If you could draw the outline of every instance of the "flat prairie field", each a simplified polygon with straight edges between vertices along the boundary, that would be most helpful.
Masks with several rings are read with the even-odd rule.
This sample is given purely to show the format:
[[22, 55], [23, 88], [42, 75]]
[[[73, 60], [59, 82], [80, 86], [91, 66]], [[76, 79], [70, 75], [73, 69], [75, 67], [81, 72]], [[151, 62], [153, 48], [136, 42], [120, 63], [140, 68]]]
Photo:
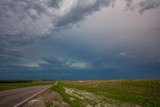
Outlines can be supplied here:
[[[71, 107], [160, 107], [160, 80], [107, 80], [105, 81], [96, 80], [92, 81], [60, 81], [55, 85], [51, 89], [57, 92], [58, 92], [65, 102]], [[52, 104], [51, 101], [50, 104]]]
[[[40, 96], [28, 102], [26, 105], [31, 105], [29, 102], [33, 104], [38, 106], [39, 104], [45, 107], [160, 107], [160, 80], [76, 80], [54, 81], [43, 81], [21, 80], [19, 81], [0, 81], [0, 89], [1, 91], [6, 90], [19, 88], [32, 86], [43, 85], [54, 85], [46, 92], [45, 92]], [[29, 106], [24, 106], [27, 107]]]

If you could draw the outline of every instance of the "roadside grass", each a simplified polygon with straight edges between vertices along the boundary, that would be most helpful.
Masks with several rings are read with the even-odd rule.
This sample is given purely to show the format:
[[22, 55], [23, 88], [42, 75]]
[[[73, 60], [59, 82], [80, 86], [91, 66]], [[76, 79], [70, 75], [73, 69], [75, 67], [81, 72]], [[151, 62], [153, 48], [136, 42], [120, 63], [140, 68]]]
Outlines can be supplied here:
[[59, 82], [51, 88], [53, 89], [51, 90], [57, 91], [66, 103], [69, 104], [69, 107], [101, 107], [110, 106], [108, 107], [112, 106], [110, 107], [117, 105], [118, 107], [121, 103], [120, 101], [112, 99], [107, 98], [106, 100], [104, 96], [96, 96], [94, 93], [90, 93], [86, 91], [82, 91], [78, 89], [78, 90], [75, 88], [66, 88], [66, 87], [63, 82], [59, 81], [61, 82]]
[[140, 105], [146, 107], [160, 107], [160, 80], [114, 80], [112, 81], [85, 81], [81, 82], [77, 81], [62, 81], [60, 82], [61, 86], [71, 88], [80, 89], [78, 90], [83, 90], [94, 93], [97, 95], [101, 95], [107, 98], [110, 98], [121, 101], [122, 102], [132, 103]]
[[53, 90], [58, 92], [66, 103], [68, 103], [70, 107], [84, 107], [84, 105], [83, 101], [76, 97], [70, 95], [66, 93], [64, 88], [61, 83], [58, 82], [56, 86], [55, 84], [52, 88]]
[[51, 85], [55, 83], [55, 81], [42, 81], [38, 80], [40, 81], [36, 80], [38, 81], [32, 80], [11, 80], [3, 81], [5, 80], [1, 81], [0, 82], [0, 91], [2, 91], [7, 90], [20, 88], [33, 86], [44, 85]]
[[45, 104], [45, 107], [53, 107], [53, 103], [49, 101], [48, 100]]

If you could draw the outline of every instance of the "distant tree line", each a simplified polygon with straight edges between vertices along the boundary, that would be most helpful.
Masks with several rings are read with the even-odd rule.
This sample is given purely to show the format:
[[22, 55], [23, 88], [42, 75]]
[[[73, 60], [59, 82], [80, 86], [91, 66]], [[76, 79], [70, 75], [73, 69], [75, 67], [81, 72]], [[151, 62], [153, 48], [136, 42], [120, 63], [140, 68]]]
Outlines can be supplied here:
[[0, 80], [0, 83], [28, 83], [33, 82], [33, 80]]

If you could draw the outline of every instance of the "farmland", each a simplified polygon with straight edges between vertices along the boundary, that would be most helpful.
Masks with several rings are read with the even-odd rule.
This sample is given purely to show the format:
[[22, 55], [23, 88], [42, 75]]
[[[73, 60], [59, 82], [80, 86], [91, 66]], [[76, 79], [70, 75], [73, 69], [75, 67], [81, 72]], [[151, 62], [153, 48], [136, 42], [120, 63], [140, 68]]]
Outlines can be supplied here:
[[52, 87], [53, 90], [58, 92], [64, 100], [67, 103], [72, 107], [78, 107], [93, 106], [97, 107], [102, 106], [115, 106], [126, 107], [130, 106], [134, 107], [138, 107], [142, 106], [147, 107], [159, 107], [160, 105], [160, 81], [158, 80], [113, 80], [111, 81], [62, 81], [58, 82], [58, 84]]

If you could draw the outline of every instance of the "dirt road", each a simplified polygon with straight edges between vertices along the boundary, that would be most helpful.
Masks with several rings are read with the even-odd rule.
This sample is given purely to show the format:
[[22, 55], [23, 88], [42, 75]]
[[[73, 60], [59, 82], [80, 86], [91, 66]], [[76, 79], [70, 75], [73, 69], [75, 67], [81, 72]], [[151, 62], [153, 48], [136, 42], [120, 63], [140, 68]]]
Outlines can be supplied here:
[[11, 90], [5, 91], [0, 91], [0, 107], [12, 107], [17, 104], [33, 95], [45, 89], [50, 87], [50, 85], [45, 85], [47, 86], [38, 86], [23, 88]]

